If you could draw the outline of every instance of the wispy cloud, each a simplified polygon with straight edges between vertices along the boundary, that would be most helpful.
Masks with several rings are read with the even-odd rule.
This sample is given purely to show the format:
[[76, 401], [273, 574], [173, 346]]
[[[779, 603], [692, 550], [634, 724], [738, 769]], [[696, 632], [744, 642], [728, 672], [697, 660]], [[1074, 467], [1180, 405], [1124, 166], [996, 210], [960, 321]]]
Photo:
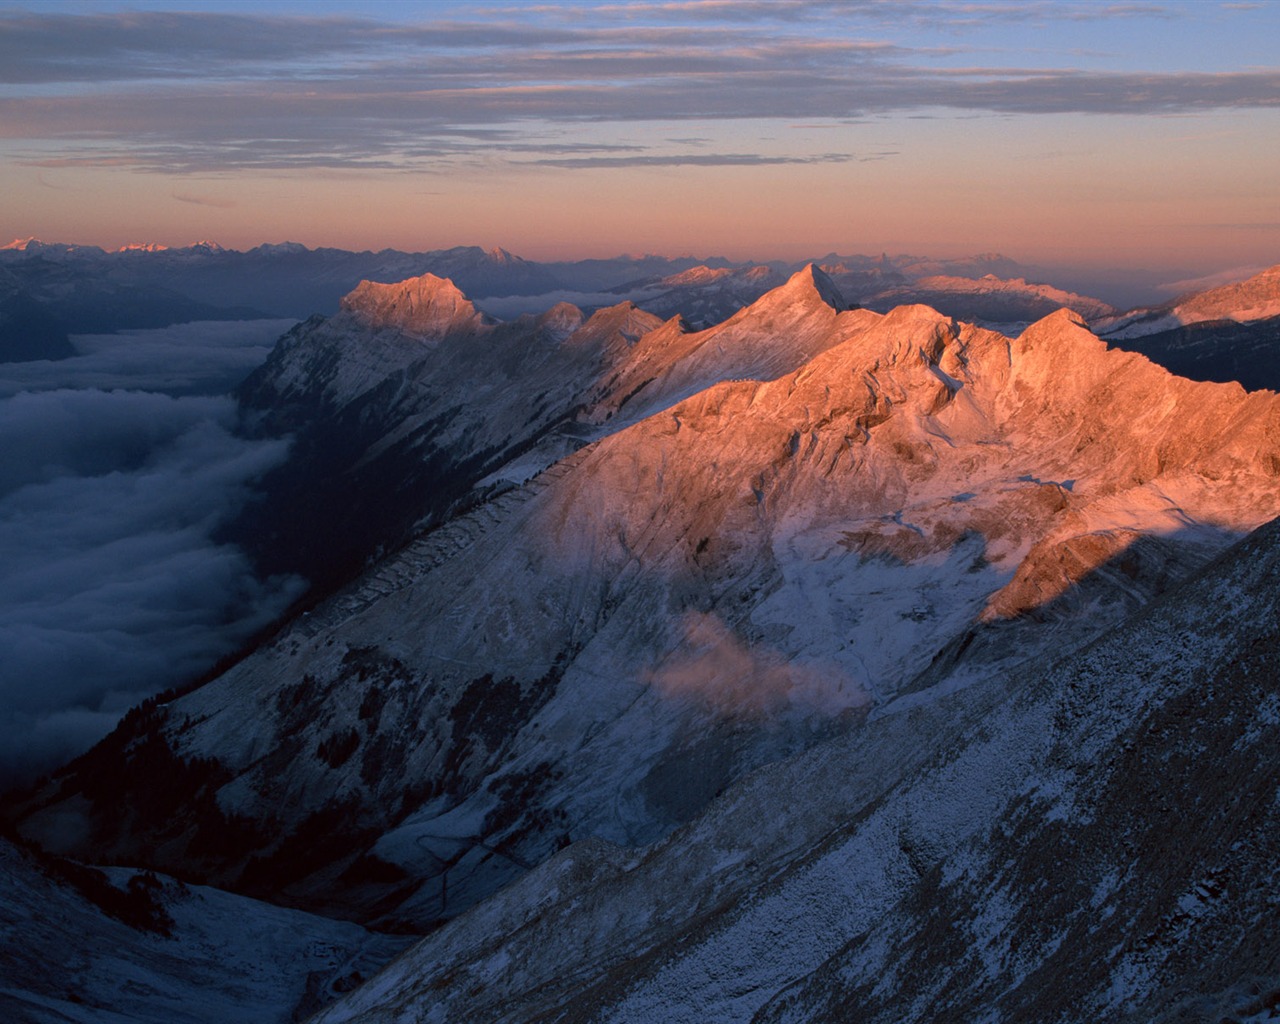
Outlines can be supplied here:
[[1216, 230], [1237, 231], [1280, 232], [1280, 222], [1272, 221], [1250, 221], [1246, 222], [1234, 222], [1216, 223], [1204, 225], [1194, 225], [1189, 227], [1204, 227]]
[[1156, 285], [1157, 290], [1177, 295], [1185, 295], [1243, 281], [1267, 269], [1264, 265], [1248, 265], [1246, 266], [1229, 268], [1209, 275]]
[[820, 5], [806, 2], [779, 3], [775, 0], [685, 0], [681, 2], [601, 3], [594, 6], [595, 13], [633, 19], [647, 17], [688, 20], [709, 20], [719, 22], [775, 20], [791, 20], [808, 17], [820, 11]]
[[[910, 47], [876, 35], [876, 29], [927, 17], [960, 29], [983, 21], [1165, 18], [1178, 12], [1147, 4], [1029, 3], [832, 4], [712, 3], [611, 4], [499, 8], [464, 18], [402, 25], [350, 18], [288, 18], [221, 13], [0, 14], [0, 80], [11, 86], [0, 100], [0, 131], [11, 157], [37, 167], [129, 167], [177, 174], [232, 169], [428, 169], [481, 158], [502, 163], [537, 154], [543, 166], [620, 167], [697, 164], [666, 150], [689, 142], [638, 144], [626, 125], [691, 122], [710, 124], [747, 119], [782, 119], [810, 126], [908, 112], [1148, 114], [1280, 106], [1280, 69], [1144, 73], [1064, 67], [953, 66], [965, 48]], [[554, 151], [584, 123], [599, 125], [596, 152]], [[831, 153], [789, 151], [789, 155], [753, 154], [759, 162], [830, 163]]]
[[617, 157], [546, 158], [522, 162], [530, 164], [568, 169], [633, 167], [696, 166], [713, 167], [832, 163], [844, 163], [867, 158], [851, 154], [829, 153], [814, 156], [794, 157], [751, 154], [697, 154], [645, 155]]
[[234, 208], [237, 204], [234, 200], [216, 197], [174, 192], [171, 197], [180, 202], [207, 207], [226, 209]]
[[680, 637], [665, 661], [652, 669], [647, 680], [664, 699], [690, 702], [707, 708], [720, 716], [732, 719], [776, 718], [792, 713], [834, 715], [866, 707], [870, 698], [833, 665], [811, 663], [788, 657], [763, 645], [748, 645], [715, 614], [687, 612], [679, 626]]

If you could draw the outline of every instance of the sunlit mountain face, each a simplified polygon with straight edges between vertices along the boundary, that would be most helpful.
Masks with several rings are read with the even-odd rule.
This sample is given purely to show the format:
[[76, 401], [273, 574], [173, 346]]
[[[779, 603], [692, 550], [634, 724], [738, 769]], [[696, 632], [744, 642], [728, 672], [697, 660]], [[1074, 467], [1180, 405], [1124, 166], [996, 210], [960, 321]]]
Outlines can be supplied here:
[[[288, 609], [302, 611], [423, 530], [470, 506], [479, 481], [503, 487], [584, 443], [581, 405], [595, 402], [595, 419], [650, 409], [643, 395], [686, 395], [719, 372], [760, 377], [793, 365], [770, 350], [779, 325], [748, 329], [758, 340], [718, 370], [709, 349], [694, 362], [712, 376], [665, 365], [796, 272], [794, 264], [635, 257], [547, 264], [473, 246], [413, 253], [313, 250], [297, 244], [263, 245], [241, 252], [207, 242], [184, 247], [134, 246], [118, 251], [28, 240], [1, 250], [0, 338], [8, 355], [0, 385], [9, 401], [12, 573], [8, 692], [13, 694], [4, 774], [11, 781], [27, 781], [100, 739], [138, 699], [207, 675], [221, 658], [231, 658]], [[1086, 316], [1121, 317], [1100, 302], [1044, 284], [1026, 284], [1030, 270], [995, 254], [951, 260], [827, 255], [816, 264], [841, 295], [835, 303], [880, 309], [915, 298], [1013, 335], [1058, 301]], [[369, 373], [367, 394], [327, 397], [321, 382], [337, 368], [300, 370], [277, 356], [255, 374], [275, 340], [315, 307], [327, 318], [296, 327], [304, 351], [326, 336], [336, 360], [348, 331], [406, 330], [448, 341], [427, 359], [447, 362], [424, 370], [414, 348], [347, 353], [345, 373]], [[427, 303], [417, 317], [442, 317], [437, 325], [393, 323], [405, 273], [453, 281], [449, 313]], [[1190, 367], [1193, 376], [1266, 384], [1268, 364], [1237, 344]], [[669, 321], [666, 331], [626, 361], [612, 352]], [[398, 359], [417, 382], [411, 394], [386, 375]], [[1160, 335], [1124, 341], [1168, 361]], [[492, 411], [533, 401], [514, 426]], [[487, 400], [471, 394], [476, 372], [489, 374]], [[581, 329], [578, 344], [562, 349], [546, 342]], [[1266, 320], [1238, 325], [1266, 342]], [[478, 370], [476, 349], [505, 354]], [[450, 320], [452, 315], [473, 320], [474, 339]], [[34, 674], [47, 682], [34, 693], [23, 682]], [[596, 379], [616, 362], [616, 379]]]
[[17, 1020], [596, 1020], [1103, 1020], [1266, 1019], [1274, 1004], [1278, 662], [1274, 519], [1280, 515], [1280, 409], [1273, 347], [1280, 281], [1274, 268], [1153, 307], [1120, 310], [992, 254], [955, 260], [833, 254], [798, 264], [639, 257], [549, 264], [483, 248], [373, 254], [270, 245], [242, 252], [207, 244], [121, 251], [29, 244], [1, 252], [10, 360], [0, 366], [0, 425], [15, 438], [0, 463], [8, 555], [2, 581], [7, 771], [0, 912], [10, 928], [0, 1004]]

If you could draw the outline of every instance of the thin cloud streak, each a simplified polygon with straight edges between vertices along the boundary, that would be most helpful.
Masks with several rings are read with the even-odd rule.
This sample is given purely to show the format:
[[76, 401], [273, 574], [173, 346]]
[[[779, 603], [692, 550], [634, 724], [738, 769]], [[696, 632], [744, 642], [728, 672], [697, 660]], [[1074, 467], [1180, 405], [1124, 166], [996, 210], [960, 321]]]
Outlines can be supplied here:
[[[899, 49], [889, 43], [796, 38], [773, 41], [754, 32], [669, 26], [613, 28], [585, 26], [557, 29], [525, 23], [443, 22], [406, 26], [345, 18], [293, 18], [205, 13], [136, 12], [110, 15], [0, 15], [0, 82], [15, 84], [147, 81], [156, 79], [235, 80], [359, 79], [388, 68], [420, 66], [423, 57], [474, 76], [537, 63], [551, 76], [566, 68], [616, 60], [615, 71], [625, 68], [628, 55], [657, 58], [673, 50], [710, 60], [800, 51], [891, 53]], [[498, 68], [478, 67], [469, 51], [507, 52]]]
[[[611, 161], [609, 144], [626, 145], [625, 124], [784, 119], [809, 124], [933, 110], [970, 114], [1162, 114], [1280, 107], [1280, 70], [1148, 72], [939, 64], [964, 53], [964, 47], [908, 47], [861, 32], [923, 15], [949, 23], [1172, 17], [1169, 11], [1145, 5], [1001, 4], [786, 5], [784, 19], [777, 4], [711, 2], [499, 9], [500, 16], [397, 25], [356, 18], [289, 18], [220, 13], [12, 14], [0, 17], [0, 79], [17, 87], [0, 101], [0, 137], [29, 144], [8, 147], [23, 164], [41, 168], [120, 167], [171, 174], [234, 170], [397, 170], [442, 168], [479, 158], [520, 164], [519, 154], [542, 153], [548, 166], [630, 167], [695, 162], [666, 152], [631, 150], [638, 159]], [[582, 123], [615, 123], [616, 136], [596, 152], [557, 153], [556, 133]], [[809, 21], [829, 22], [842, 30], [815, 36]], [[791, 153], [795, 163], [824, 162], [823, 153]]]
[[532, 165], [571, 169], [589, 169], [626, 167], [729, 166], [761, 166], [795, 164], [843, 163], [874, 158], [847, 154], [831, 153], [804, 157], [768, 156], [754, 154], [690, 154], [663, 156], [549, 158], [522, 162]]
[[215, 197], [199, 196], [186, 193], [175, 193], [170, 196], [175, 200], [188, 204], [221, 209], [232, 209], [238, 204], [233, 200]]
[[[644, 17], [679, 23], [720, 22], [855, 22], [929, 25], [955, 30], [1000, 23], [1105, 21], [1142, 17], [1173, 17], [1174, 13], [1164, 6], [1144, 3], [1101, 4], [1086, 0], [1032, 0], [1015, 4], [999, 2], [978, 3], [967, 0], [902, 0], [837, 4], [826, 0], [686, 0], [682, 2], [606, 2], [573, 9], [573, 17], [581, 18], [585, 11], [600, 17], [632, 21]], [[564, 4], [545, 4], [535, 9], [548, 14], [566, 17]], [[529, 9], [505, 6], [486, 9], [495, 15], [513, 16]], [[1256, 9], [1257, 4], [1225, 4], [1229, 7]]]
[[[558, 143], [537, 135], [545, 124], [654, 122], [816, 118], [844, 119], [925, 109], [947, 109], [963, 113], [1017, 113], [1168, 114], [1226, 109], [1280, 108], [1280, 71], [1209, 74], [1126, 74], [1067, 71], [1010, 76], [990, 69], [973, 68], [944, 73], [905, 69], [845, 78], [806, 70], [683, 81], [663, 75], [642, 82], [423, 89], [388, 93], [356, 92], [331, 84], [306, 93], [256, 92], [248, 86], [230, 94], [116, 95], [0, 100], [0, 134], [12, 140], [45, 140], [37, 146], [11, 148], [21, 162], [33, 167], [125, 167], [178, 173], [240, 168], [345, 168], [394, 169], [480, 155], [501, 158]], [[528, 122], [535, 118], [545, 123], [540, 130]], [[489, 138], [473, 130], [493, 128]]]

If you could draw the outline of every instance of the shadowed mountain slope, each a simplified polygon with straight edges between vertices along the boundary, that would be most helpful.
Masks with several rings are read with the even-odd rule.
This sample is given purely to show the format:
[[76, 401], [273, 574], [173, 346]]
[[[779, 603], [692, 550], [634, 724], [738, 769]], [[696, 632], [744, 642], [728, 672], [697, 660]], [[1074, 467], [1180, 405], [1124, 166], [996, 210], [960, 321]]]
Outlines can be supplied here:
[[1124, 624], [1051, 666], [1018, 670], [908, 710], [889, 707], [860, 730], [749, 776], [719, 796], [695, 822], [648, 848], [630, 851], [589, 840], [562, 852], [520, 882], [425, 940], [365, 987], [318, 1016], [318, 1022], [417, 1020], [757, 1022], [1094, 1021], [1263, 1021], [1277, 1008], [1279, 945], [1273, 925], [1280, 858], [1280, 735], [1279, 526], [1270, 523]]

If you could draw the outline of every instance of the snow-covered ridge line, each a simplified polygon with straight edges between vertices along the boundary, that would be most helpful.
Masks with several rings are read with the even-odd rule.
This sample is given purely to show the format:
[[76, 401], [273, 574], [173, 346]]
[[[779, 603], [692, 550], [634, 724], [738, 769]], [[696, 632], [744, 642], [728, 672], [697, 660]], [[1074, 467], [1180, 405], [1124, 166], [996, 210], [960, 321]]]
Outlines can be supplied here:
[[1280, 266], [1275, 266], [1258, 273], [1244, 281], [1227, 284], [1178, 300], [1164, 307], [1132, 311], [1114, 318], [1101, 320], [1094, 328], [1103, 336], [1115, 340], [1130, 340], [1192, 324], [1223, 320], [1243, 323], [1280, 316]]

